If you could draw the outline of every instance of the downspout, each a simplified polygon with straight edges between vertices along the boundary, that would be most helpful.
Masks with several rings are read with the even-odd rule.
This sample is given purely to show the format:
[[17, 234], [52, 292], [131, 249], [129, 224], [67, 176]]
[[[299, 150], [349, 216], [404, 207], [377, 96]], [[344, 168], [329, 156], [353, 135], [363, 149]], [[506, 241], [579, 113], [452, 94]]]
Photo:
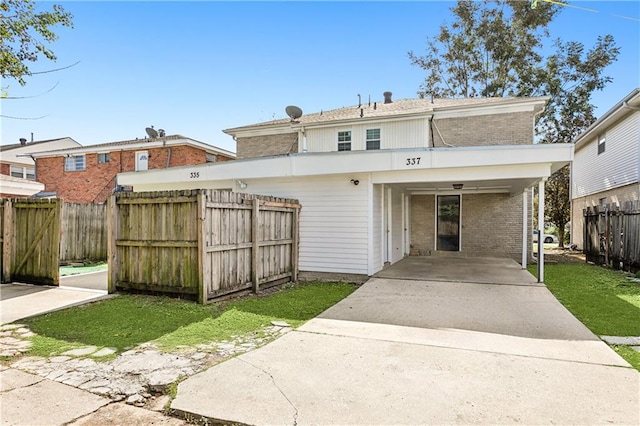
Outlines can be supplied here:
[[167, 152], [167, 158], [166, 167], [164, 168], [168, 168], [170, 167], [171, 153], [171, 148], [166, 146], [166, 137], [163, 137], [163, 146]]
[[434, 136], [433, 127], [433, 119], [434, 115], [431, 115], [429, 119], [428, 137], [427, 146], [428, 147], [435, 147], [435, 142], [433, 136]]
[[304, 127], [302, 127], [300, 132], [302, 135], [302, 152], [305, 153], [307, 152], [307, 141], [306, 132]]
[[544, 112], [546, 108], [546, 105], [539, 110], [539, 111], [534, 113], [533, 115], [532, 122], [532, 134], [533, 144], [536, 144], [535, 138], [536, 134], [536, 117]]

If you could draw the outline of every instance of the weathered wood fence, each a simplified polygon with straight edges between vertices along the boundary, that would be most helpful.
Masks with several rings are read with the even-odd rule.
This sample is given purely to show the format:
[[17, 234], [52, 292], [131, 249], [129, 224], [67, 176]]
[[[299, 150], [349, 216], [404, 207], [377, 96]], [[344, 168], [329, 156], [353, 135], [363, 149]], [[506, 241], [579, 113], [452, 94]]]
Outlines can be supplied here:
[[228, 294], [250, 289], [256, 292], [262, 286], [268, 286], [279, 282], [297, 280], [298, 266], [298, 229], [300, 204], [295, 200], [211, 190], [190, 190], [147, 193], [116, 193], [110, 198], [108, 218], [109, 228], [109, 292], [126, 289], [163, 293], [189, 295], [202, 303]]
[[57, 199], [2, 199], [2, 220], [1, 224], [2, 238], [2, 282], [9, 282], [16, 281], [30, 283], [59, 285], [59, 266], [61, 201]]
[[584, 251], [587, 261], [600, 265], [610, 267], [614, 269], [622, 269], [634, 272], [640, 270], [640, 201], [629, 201], [619, 206], [615, 204], [587, 208], [583, 211], [584, 219]]
[[107, 204], [87, 204], [63, 203], [62, 207], [61, 226], [62, 231], [60, 247], [60, 262], [89, 260], [96, 261], [107, 259]]

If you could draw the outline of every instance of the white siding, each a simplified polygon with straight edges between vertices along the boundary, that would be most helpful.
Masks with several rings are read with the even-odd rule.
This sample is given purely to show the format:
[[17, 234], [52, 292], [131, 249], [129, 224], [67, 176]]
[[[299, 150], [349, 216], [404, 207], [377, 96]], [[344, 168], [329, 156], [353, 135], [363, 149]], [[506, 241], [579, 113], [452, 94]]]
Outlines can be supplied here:
[[[345, 175], [338, 175], [319, 178], [300, 178], [247, 180], [248, 185], [246, 192], [298, 199], [302, 206], [300, 220], [300, 270], [305, 271], [350, 273], [357, 274], [368, 274], [368, 236], [369, 226], [368, 222], [369, 196], [367, 176]], [[360, 185], [356, 186], [349, 181], [354, 178], [360, 179]]]
[[383, 234], [384, 236], [383, 217], [383, 185], [372, 185], [372, 194], [371, 229], [372, 241], [370, 250], [371, 262], [369, 270], [369, 276], [383, 269], [384, 264], [383, 257], [384, 243]]
[[403, 235], [404, 231], [403, 224], [402, 193], [400, 190], [394, 189], [392, 191], [392, 216], [391, 221], [392, 225], [391, 234], [392, 250], [390, 254], [392, 264], [403, 259], [404, 254], [403, 239]]
[[[321, 128], [317, 129], [306, 129], [308, 152], [326, 152], [337, 151], [337, 137], [338, 131], [345, 131], [349, 130], [352, 132], [351, 151], [366, 150], [366, 130], [380, 128], [381, 138], [381, 149], [428, 147], [428, 119], [413, 119], [400, 121], [377, 123], [372, 123]], [[302, 150], [302, 146], [298, 149]]]
[[640, 112], [636, 112], [606, 130], [605, 152], [598, 155], [597, 135], [580, 149], [576, 151], [573, 167], [573, 179], [572, 198], [577, 198], [630, 184], [639, 181], [640, 169]]

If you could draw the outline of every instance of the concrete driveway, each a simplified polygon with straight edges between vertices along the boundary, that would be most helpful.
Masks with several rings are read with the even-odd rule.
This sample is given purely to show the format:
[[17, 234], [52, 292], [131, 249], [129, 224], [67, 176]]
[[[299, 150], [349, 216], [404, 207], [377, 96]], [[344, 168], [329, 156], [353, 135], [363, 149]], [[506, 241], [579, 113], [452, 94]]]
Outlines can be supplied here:
[[[252, 424], [516, 424], [638, 424], [640, 420], [640, 375], [565, 310], [547, 290], [513, 261], [498, 259], [455, 259], [409, 258], [370, 280], [350, 296], [298, 329], [261, 348], [229, 360], [182, 382], [171, 408], [184, 412], [219, 420]], [[421, 261], [435, 262], [431, 269]], [[437, 272], [450, 269], [451, 275]], [[416, 273], [415, 268], [424, 268], [423, 273]], [[485, 279], [494, 275], [495, 282]]]

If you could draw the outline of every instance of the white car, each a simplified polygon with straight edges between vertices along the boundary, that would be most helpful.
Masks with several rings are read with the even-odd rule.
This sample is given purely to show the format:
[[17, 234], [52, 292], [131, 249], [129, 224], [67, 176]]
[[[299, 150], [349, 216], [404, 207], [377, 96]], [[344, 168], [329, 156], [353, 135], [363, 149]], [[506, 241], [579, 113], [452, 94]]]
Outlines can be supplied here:
[[[558, 239], [555, 235], [549, 234], [543, 234], [543, 243], [547, 244], [554, 243], [558, 243]], [[533, 243], [537, 243], [538, 241], [538, 236], [537, 231], [534, 230], [532, 236], [533, 234]]]

